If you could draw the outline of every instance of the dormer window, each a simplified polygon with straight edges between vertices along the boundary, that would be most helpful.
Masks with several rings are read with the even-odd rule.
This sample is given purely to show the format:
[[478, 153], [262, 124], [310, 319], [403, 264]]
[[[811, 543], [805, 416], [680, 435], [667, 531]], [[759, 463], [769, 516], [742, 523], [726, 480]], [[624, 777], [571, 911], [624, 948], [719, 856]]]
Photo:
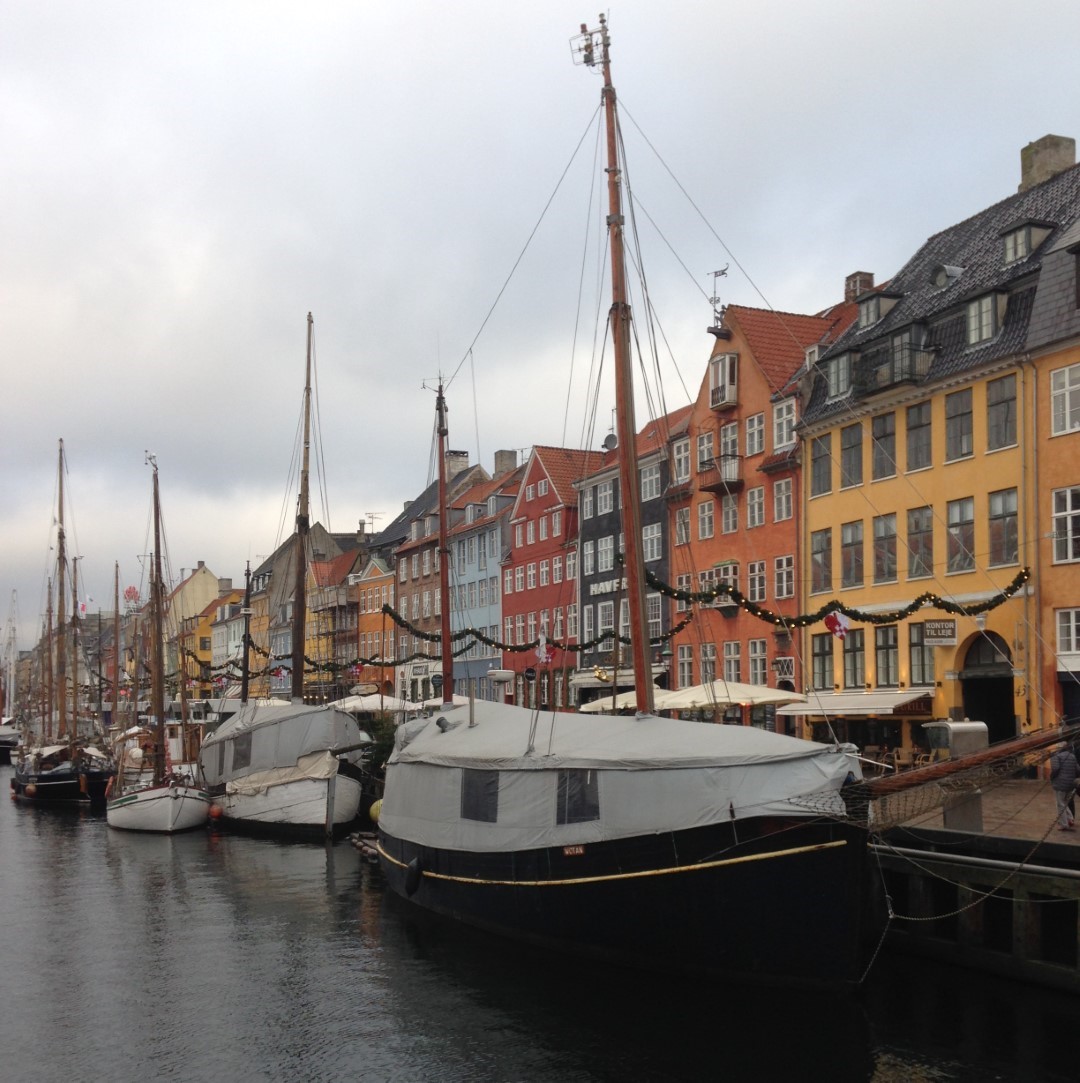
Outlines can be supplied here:
[[876, 323], [881, 317], [880, 296], [875, 294], [859, 300], [859, 327], [864, 328]]
[[1012, 263], [1024, 258], [1030, 254], [1030, 232], [1027, 226], [1008, 232], [1004, 237], [1004, 260], [1006, 264]]
[[816, 344], [806, 348], [804, 354], [805, 367], [807, 371], [817, 362], [820, 350], [820, 346]]
[[1052, 222], [1031, 220], [1012, 226], [1002, 234], [1003, 246], [1003, 261], [1006, 266], [1026, 258], [1048, 237], [1054, 227]]
[[497, 509], [497, 497], [494, 495], [490, 495], [487, 501], [487, 514], [490, 516], [495, 516]]
[[963, 268], [953, 265], [940, 264], [935, 267], [932, 273], [931, 277], [933, 285], [939, 289], [943, 289], [959, 278], [963, 271]]
[[851, 385], [852, 357], [851, 353], [845, 353], [838, 356], [827, 359], [822, 365], [827, 383], [829, 400], [846, 394], [849, 390]]
[[990, 339], [997, 333], [997, 312], [996, 299], [993, 294], [988, 294], [967, 303], [966, 316], [967, 340], [969, 345], [980, 343]]

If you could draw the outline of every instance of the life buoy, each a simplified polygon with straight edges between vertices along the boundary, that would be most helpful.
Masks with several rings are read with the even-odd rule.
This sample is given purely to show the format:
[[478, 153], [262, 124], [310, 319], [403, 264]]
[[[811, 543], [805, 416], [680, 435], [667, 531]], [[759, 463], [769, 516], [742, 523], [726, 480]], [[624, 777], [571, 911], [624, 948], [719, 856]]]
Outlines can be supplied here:
[[419, 886], [423, 875], [423, 868], [420, 858], [416, 857], [406, 866], [405, 881], [405, 890], [407, 895], [411, 897], [415, 893]]

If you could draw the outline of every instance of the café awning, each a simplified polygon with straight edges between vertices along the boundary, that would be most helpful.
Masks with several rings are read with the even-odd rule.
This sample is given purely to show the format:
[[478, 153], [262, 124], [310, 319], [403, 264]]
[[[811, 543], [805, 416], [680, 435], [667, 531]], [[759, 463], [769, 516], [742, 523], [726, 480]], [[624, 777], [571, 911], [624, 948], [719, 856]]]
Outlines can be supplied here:
[[[932, 709], [933, 692], [928, 689], [888, 690], [821, 693], [813, 691], [809, 692], [804, 703], [794, 703], [777, 709], [777, 715], [808, 715], [841, 716], [878, 715], [930, 713]], [[925, 707], [918, 703], [921, 699], [925, 701]]]

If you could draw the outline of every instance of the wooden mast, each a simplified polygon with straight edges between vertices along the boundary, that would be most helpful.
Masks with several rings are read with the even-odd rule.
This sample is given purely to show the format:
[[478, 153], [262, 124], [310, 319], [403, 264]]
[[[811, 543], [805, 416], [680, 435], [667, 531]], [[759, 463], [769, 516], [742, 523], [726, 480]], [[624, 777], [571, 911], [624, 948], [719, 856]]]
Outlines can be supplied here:
[[53, 590], [51, 576], [48, 581], [47, 596], [47, 611], [45, 643], [43, 663], [45, 669], [43, 685], [45, 690], [45, 707], [43, 711], [44, 725], [43, 734], [44, 744], [49, 745], [52, 739], [52, 723], [55, 704], [53, 637], [54, 633], [53, 614]]
[[454, 686], [449, 583], [449, 552], [448, 531], [449, 507], [446, 460], [448, 428], [446, 416], [447, 412], [442, 383], [440, 379], [437, 394], [438, 475], [438, 505], [439, 509], [438, 550], [440, 605], [441, 610], [440, 621], [442, 692], [444, 705], [452, 703]]
[[66, 541], [64, 523], [64, 495], [63, 480], [64, 468], [63, 439], [59, 440], [57, 550], [56, 683], [58, 711], [58, 737], [63, 736], [70, 741], [72, 736], [67, 733], [67, 717], [66, 684], [67, 670], [66, 635]]
[[309, 463], [311, 395], [311, 366], [313, 331], [313, 317], [309, 311], [307, 318], [308, 322], [305, 384], [303, 406], [303, 431], [302, 460], [295, 535], [295, 568], [294, 605], [292, 631], [292, 659], [291, 696], [293, 704], [302, 704], [304, 700], [304, 670], [306, 623], [306, 555], [310, 523], [309, 518]]
[[[631, 346], [631, 310], [627, 300], [624, 245], [624, 220], [621, 207], [621, 173], [618, 163], [616, 92], [611, 80], [609, 48], [610, 42], [605, 16], [600, 14], [600, 29], [594, 33], [599, 40], [601, 66], [604, 83], [602, 98], [606, 120], [607, 176], [609, 203], [608, 227], [612, 281], [611, 329], [615, 360], [616, 390], [616, 424], [625, 554], [626, 593], [629, 609], [630, 652], [638, 713], [653, 713], [653, 689], [643, 572], [640, 498], [638, 480]], [[586, 42], [585, 63], [594, 67], [597, 62], [590, 35]], [[619, 632], [620, 618], [615, 615], [615, 634]]]
[[120, 617], [119, 566], [117, 561], [114, 566], [114, 589], [113, 652], [114, 656], [112, 710], [112, 726], [119, 726], [120, 661], [121, 657], [120, 630]]
[[251, 610], [251, 575], [250, 562], [248, 560], [245, 571], [245, 591], [242, 611], [243, 619], [243, 627], [241, 683], [241, 705], [246, 705], [248, 701], [250, 676], [249, 657], [250, 624]]
[[150, 603], [151, 629], [151, 707], [155, 719], [154, 734], [154, 784], [159, 785], [164, 781], [165, 767], [165, 724], [163, 636], [163, 598], [159, 488], [158, 469], [155, 456], [149, 456], [153, 471], [153, 525], [154, 541], [153, 574]]

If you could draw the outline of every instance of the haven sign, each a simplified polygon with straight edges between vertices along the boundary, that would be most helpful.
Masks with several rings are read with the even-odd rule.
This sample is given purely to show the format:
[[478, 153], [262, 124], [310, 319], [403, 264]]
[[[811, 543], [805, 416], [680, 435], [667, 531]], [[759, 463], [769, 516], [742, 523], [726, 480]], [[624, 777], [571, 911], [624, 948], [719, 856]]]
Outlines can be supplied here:
[[952, 646], [957, 645], [957, 623], [955, 619], [932, 619], [924, 621], [923, 628], [924, 645], [929, 647]]

